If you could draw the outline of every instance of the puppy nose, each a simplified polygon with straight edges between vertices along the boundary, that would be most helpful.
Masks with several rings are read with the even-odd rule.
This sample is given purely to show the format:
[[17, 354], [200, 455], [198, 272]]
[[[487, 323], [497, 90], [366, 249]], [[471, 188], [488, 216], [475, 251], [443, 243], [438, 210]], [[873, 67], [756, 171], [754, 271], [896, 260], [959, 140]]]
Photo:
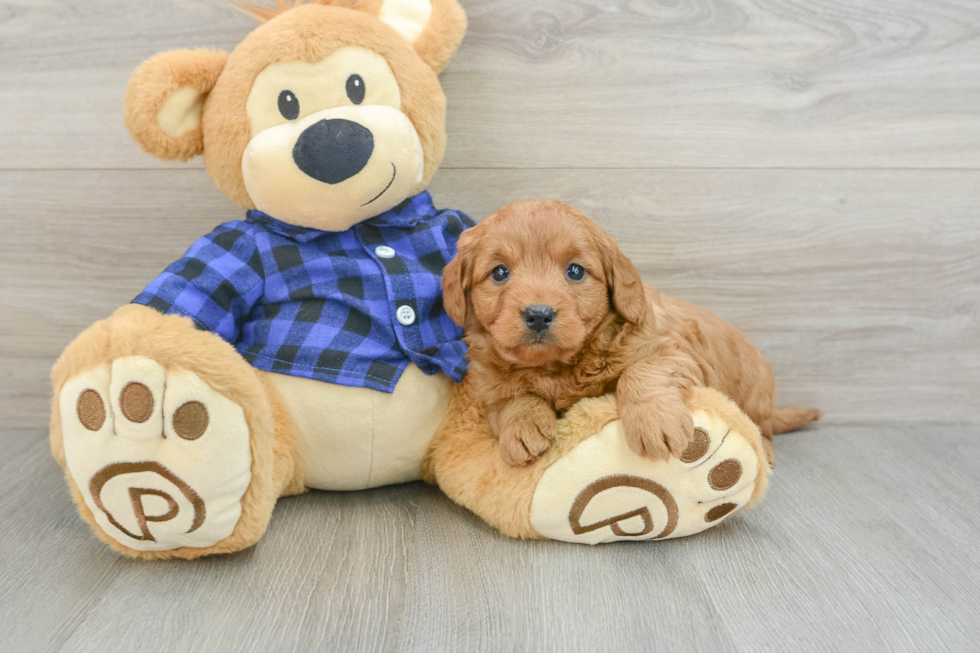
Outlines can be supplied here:
[[527, 326], [536, 333], [542, 333], [551, 327], [554, 321], [556, 313], [553, 307], [541, 304], [537, 304], [526, 307], [522, 314], [522, 316]]
[[296, 164], [303, 172], [314, 179], [329, 184], [336, 184], [352, 177], [364, 169], [373, 151], [373, 135], [369, 129], [355, 122], [344, 119], [323, 119], [307, 128], [299, 137], [293, 149], [293, 157]]

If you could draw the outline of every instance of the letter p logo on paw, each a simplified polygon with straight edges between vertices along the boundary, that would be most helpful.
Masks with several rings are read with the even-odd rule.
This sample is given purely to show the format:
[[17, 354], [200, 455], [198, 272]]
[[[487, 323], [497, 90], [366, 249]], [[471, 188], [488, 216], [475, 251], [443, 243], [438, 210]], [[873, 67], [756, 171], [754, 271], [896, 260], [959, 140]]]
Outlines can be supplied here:
[[[90, 494], [95, 505], [103, 512], [110, 523], [120, 531], [134, 540], [157, 542], [147, 522], [163, 523], [178, 520], [178, 525], [182, 528], [184, 522], [191, 521], [185, 534], [193, 533], [204, 523], [206, 516], [205, 503], [192, 488], [160, 463], [149, 461], [116, 463], [105, 466], [92, 477], [89, 487]], [[160, 504], [160, 499], [167, 505], [164, 512], [153, 512], [153, 503]], [[159, 501], [152, 502], [146, 497], [155, 497]]]
[[152, 359], [134, 356], [115, 359], [66, 382], [59, 398], [67, 468], [99, 528], [122, 545], [138, 551], [163, 551], [184, 547], [207, 548], [232, 535], [242, 514], [241, 501], [251, 481], [251, 458], [249, 430], [242, 407], [216, 392], [190, 371], [165, 369]]
[[[669, 492], [661, 485], [647, 478], [625, 474], [617, 474], [604, 477], [590, 484], [577, 495], [569, 513], [569, 524], [573, 533], [579, 535], [593, 532], [609, 526], [613, 535], [621, 538], [650, 536], [654, 529], [654, 519], [647, 504], [662, 505], [666, 512], [666, 520], [662, 529], [652, 537], [657, 538], [668, 537], [676, 526], [678, 517], [677, 504]], [[607, 492], [618, 494], [634, 494], [615, 491], [626, 488], [640, 490], [650, 495], [637, 497], [640, 507], [629, 511], [616, 514], [623, 504], [628, 504], [630, 496], [611, 496], [609, 501], [593, 500]], [[598, 513], [591, 519], [585, 519], [590, 512]], [[610, 506], [599, 506], [600, 503], [608, 503]]]
[[640, 457], [629, 448], [620, 421], [611, 422], [558, 459], [542, 474], [532, 498], [530, 514], [531, 526], [541, 535], [553, 539], [586, 544], [631, 540], [667, 539], [691, 535], [715, 526], [750, 501], [759, 469], [757, 456], [747, 439], [725, 421], [703, 412], [694, 415], [697, 428], [691, 446], [681, 456], [659, 461]]

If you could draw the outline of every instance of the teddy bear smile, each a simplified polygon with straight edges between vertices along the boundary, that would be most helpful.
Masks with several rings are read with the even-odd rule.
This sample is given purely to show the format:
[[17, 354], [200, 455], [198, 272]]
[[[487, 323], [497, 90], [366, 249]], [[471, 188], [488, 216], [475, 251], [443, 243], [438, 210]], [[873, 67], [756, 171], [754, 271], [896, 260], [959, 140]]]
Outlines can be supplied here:
[[425, 157], [419, 135], [406, 114], [393, 106], [368, 105], [333, 107], [324, 109], [304, 118], [263, 129], [252, 137], [242, 157], [241, 168], [245, 186], [255, 207], [279, 220], [328, 231], [343, 231], [358, 222], [378, 215], [391, 208], [415, 190], [422, 179]]
[[[339, 118], [320, 120], [302, 132], [293, 149], [293, 159], [297, 166], [303, 173], [316, 180], [331, 185], [338, 184], [362, 172], [367, 165], [375, 149], [375, 140], [371, 130], [355, 121]], [[392, 175], [386, 186], [371, 199], [360, 206], [365, 207], [378, 199], [393, 185], [397, 172], [397, 166], [391, 161]]]
[[376, 200], [380, 198], [390, 188], [394, 182], [395, 178], [397, 174], [397, 169], [393, 161], [391, 164], [393, 171], [392, 176], [389, 182], [382, 191], [373, 198], [367, 202], [361, 205], [362, 207], [372, 203]]

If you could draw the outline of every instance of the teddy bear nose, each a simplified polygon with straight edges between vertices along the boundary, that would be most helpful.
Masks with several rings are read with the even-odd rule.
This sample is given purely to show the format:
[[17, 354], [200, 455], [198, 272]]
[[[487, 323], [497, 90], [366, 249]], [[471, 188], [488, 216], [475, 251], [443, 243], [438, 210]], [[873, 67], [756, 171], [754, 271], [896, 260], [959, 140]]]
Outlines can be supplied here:
[[556, 313], [553, 307], [541, 304], [537, 304], [526, 307], [522, 316], [528, 328], [539, 334], [551, 327], [554, 321]]
[[370, 159], [374, 146], [373, 135], [369, 129], [353, 121], [342, 119], [324, 119], [310, 126], [300, 135], [293, 149], [293, 157], [296, 164], [303, 172], [314, 179], [329, 184], [336, 184], [348, 179], [362, 171]]

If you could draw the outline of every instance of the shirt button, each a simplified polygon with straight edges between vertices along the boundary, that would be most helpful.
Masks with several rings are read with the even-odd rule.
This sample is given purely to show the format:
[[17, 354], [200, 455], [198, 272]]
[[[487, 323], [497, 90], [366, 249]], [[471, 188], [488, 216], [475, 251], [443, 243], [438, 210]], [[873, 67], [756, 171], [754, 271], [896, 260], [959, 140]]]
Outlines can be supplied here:
[[382, 245], [375, 248], [375, 253], [379, 258], [388, 259], [393, 258], [396, 253], [394, 249], [388, 246]]
[[414, 310], [408, 305], [403, 305], [397, 309], [396, 314], [397, 319], [402, 325], [407, 326], [411, 325], [415, 322], [416, 314]]

